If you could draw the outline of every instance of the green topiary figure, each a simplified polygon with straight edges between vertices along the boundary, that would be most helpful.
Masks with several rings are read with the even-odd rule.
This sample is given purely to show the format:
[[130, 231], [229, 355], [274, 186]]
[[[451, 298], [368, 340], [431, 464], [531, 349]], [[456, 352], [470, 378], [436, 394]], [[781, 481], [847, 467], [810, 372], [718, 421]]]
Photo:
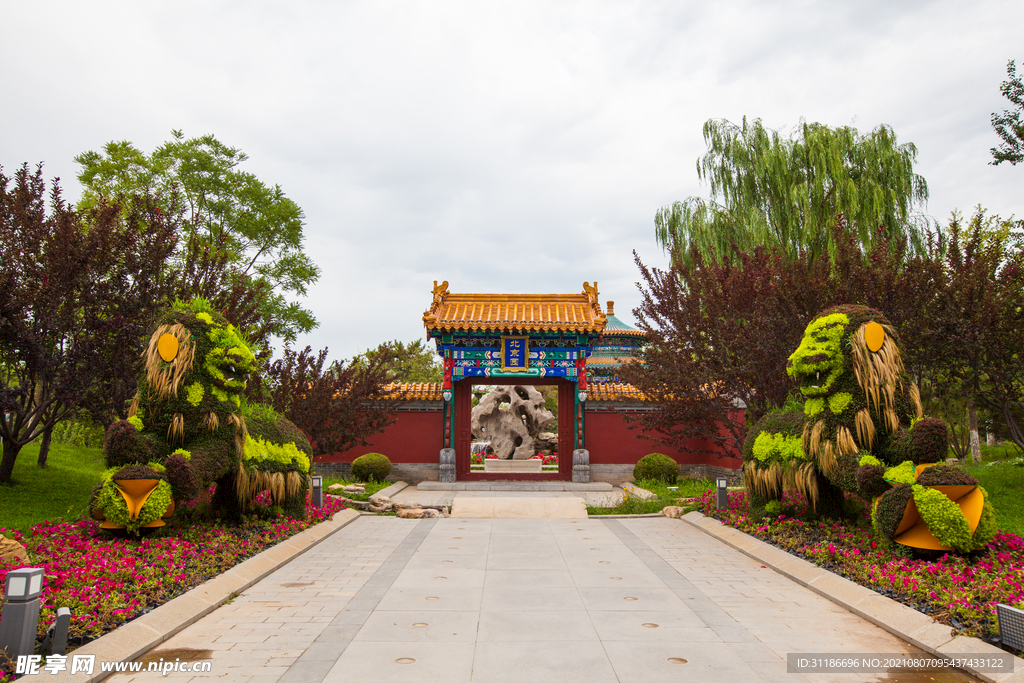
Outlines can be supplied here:
[[[745, 479], [754, 509], [779, 498], [785, 489], [803, 492], [819, 515], [842, 515], [845, 491], [875, 502], [873, 518], [878, 535], [917, 547], [961, 551], [976, 546], [988, 532], [988, 505], [963, 478], [968, 476], [957, 468], [938, 467], [924, 476], [928, 466], [945, 458], [948, 447], [948, 427], [939, 419], [923, 419], [918, 389], [904, 372], [896, 333], [882, 314], [867, 307], [845, 305], [826, 310], [811, 321], [797, 350], [789, 357], [788, 374], [799, 382], [804, 404], [803, 414], [775, 412], [765, 416], [748, 433], [743, 453]], [[911, 501], [926, 508], [916, 518], [909, 505]], [[954, 521], [953, 508], [965, 511]]]
[[[145, 353], [146, 373], [139, 381], [139, 390], [132, 405], [129, 419], [113, 424], [106, 434], [105, 451], [108, 467], [149, 466], [167, 482], [176, 500], [188, 500], [216, 482], [213, 506], [221, 514], [236, 517], [259, 491], [270, 490], [276, 504], [284, 506], [292, 515], [303, 516], [308, 480], [310, 445], [293, 424], [266, 407], [243, 408], [242, 396], [248, 375], [257, 370], [257, 363], [242, 335], [203, 299], [177, 303], [158, 320]], [[94, 516], [103, 515], [110, 521], [124, 517], [120, 505], [130, 508], [133, 504], [123, 495], [103, 491], [124, 477], [116, 470], [95, 498]], [[254, 429], [247, 429], [246, 414], [252, 418]]]

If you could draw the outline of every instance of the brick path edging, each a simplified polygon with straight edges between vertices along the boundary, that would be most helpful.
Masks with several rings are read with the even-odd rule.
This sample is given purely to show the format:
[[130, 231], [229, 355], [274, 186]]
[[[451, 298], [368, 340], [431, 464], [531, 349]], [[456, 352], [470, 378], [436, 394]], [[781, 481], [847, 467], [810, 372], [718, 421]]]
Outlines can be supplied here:
[[[977, 638], [953, 635], [951, 627], [936, 622], [931, 617], [763, 541], [695, 511], [682, 516], [680, 520], [703, 531], [751, 558], [758, 561], [842, 607], [862, 617], [898, 637], [934, 655], [945, 656], [968, 653], [977, 655], [1008, 654], [1003, 650]], [[990, 683], [1024, 682], [1024, 659], [1014, 656], [1014, 673], [995, 674], [966, 669], [969, 673]]]
[[96, 655], [96, 661], [93, 675], [71, 674], [66, 671], [45, 678], [48, 683], [93, 683], [109, 676], [112, 672], [100, 672], [99, 661], [116, 662], [134, 660], [219, 607], [233, 597], [256, 583], [360, 517], [359, 510], [346, 509], [338, 512], [330, 520], [319, 523], [264, 551], [236, 565], [230, 569], [105, 635], [75, 650], [72, 655]]

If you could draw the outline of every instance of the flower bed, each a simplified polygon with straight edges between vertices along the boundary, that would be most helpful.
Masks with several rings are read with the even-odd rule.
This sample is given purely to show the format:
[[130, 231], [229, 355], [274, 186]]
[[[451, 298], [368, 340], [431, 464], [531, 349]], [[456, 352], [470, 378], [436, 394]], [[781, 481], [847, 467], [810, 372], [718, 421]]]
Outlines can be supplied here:
[[[269, 520], [249, 518], [237, 526], [206, 524], [182, 525], [166, 535], [135, 541], [113, 539], [99, 529], [98, 522], [91, 520], [34, 525], [29, 538], [16, 531], [8, 534], [25, 545], [32, 559], [29, 563], [7, 565], [0, 561], [0, 586], [8, 571], [23, 566], [43, 567], [45, 571], [38, 638], [42, 638], [47, 627], [53, 622], [57, 607], [69, 607], [72, 613], [68, 649], [72, 650], [180, 595], [248, 558], [315, 524], [329, 519], [345, 506], [333, 498], [327, 498], [322, 508], [315, 508], [307, 501], [307, 519], [300, 520], [279, 516]], [[0, 664], [0, 681], [6, 680], [4, 666]]]
[[751, 518], [746, 492], [729, 493], [727, 510], [715, 511], [715, 491], [707, 491], [699, 497], [700, 512], [746, 533], [750, 534], [920, 611], [968, 636], [974, 636], [997, 643], [995, 604], [1002, 603], [1024, 609], [1024, 538], [1012, 534], [1000, 533], [983, 549], [967, 557], [947, 554], [932, 560], [915, 559], [904, 546], [895, 545], [886, 548], [872, 537], [868, 512], [862, 511], [855, 522], [824, 519], [814, 521], [801, 518], [807, 508], [801, 496], [787, 496], [783, 503], [790, 513], [758, 520]]

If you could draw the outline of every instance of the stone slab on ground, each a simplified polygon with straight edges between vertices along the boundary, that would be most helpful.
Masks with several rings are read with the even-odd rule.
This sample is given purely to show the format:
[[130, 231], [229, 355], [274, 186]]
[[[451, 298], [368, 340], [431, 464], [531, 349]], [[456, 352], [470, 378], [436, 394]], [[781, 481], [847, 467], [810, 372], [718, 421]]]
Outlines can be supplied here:
[[615, 488], [605, 491], [566, 491], [560, 490], [531, 492], [533, 491], [497, 490], [475, 491], [443, 491], [421, 490], [417, 487], [408, 487], [391, 498], [394, 504], [418, 504], [423, 507], [434, 506], [451, 506], [456, 496], [469, 497], [507, 497], [511, 496], [528, 497], [540, 496], [561, 497], [575, 497], [581, 499], [588, 506], [614, 507], [621, 502], [623, 493], [621, 489]]
[[[75, 650], [74, 655], [95, 655], [97, 662], [113, 662], [132, 661], [215, 610], [238, 593], [245, 590], [357, 519], [360, 515], [358, 511], [347, 509], [335, 514], [332, 519], [313, 526], [297, 535], [242, 562], [225, 572], [119, 628]], [[110, 674], [100, 671], [98, 663], [92, 675], [78, 673], [72, 675], [66, 671], [47, 676], [47, 680], [57, 683], [66, 682], [89, 683], [104, 679]]]
[[595, 492], [610, 492], [614, 488], [612, 484], [605, 482], [578, 483], [553, 481], [478, 481], [447, 483], [432, 481], [418, 483], [416, 488], [421, 491], [475, 491], [512, 490], [530, 492], [546, 491]]
[[[698, 512], [691, 512], [681, 518], [682, 521], [725, 543], [779, 573], [789, 578], [907, 642], [932, 655], [947, 656], [954, 654], [993, 655], [1006, 655], [1005, 651], [979, 639], [954, 635], [952, 629], [905, 605], [817, 566], [810, 562], [721, 523]], [[1004, 681], [1024, 679], [1024, 660], [1016, 656], [1014, 664], [1015, 674], [999, 674], [967, 669], [970, 673], [987, 682], [1000, 683]]]
[[[691, 525], [662, 517], [639, 519], [469, 519], [406, 520], [366, 515], [161, 645], [149, 658], [198, 652], [213, 665], [210, 673], [116, 674], [117, 683], [140, 681], [247, 681], [268, 682], [401, 681], [405, 682], [602, 681], [865, 681], [886, 675], [786, 674], [787, 652], [838, 652], [919, 653], [905, 642]], [[966, 681], [963, 675], [944, 673], [942, 681]]]
[[514, 495], [500, 496], [496, 495], [480, 496], [470, 495], [466, 492], [457, 494], [452, 503], [452, 517], [506, 519], [585, 519], [587, 515], [586, 505], [582, 498], [571, 495], [556, 496], [552, 495], [529, 496], [523, 495]]

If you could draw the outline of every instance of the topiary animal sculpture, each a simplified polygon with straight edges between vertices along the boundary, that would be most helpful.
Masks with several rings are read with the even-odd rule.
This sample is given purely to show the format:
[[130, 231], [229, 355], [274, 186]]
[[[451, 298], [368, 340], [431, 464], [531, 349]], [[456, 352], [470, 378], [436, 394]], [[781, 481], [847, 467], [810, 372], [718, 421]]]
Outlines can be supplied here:
[[810, 322], [799, 346], [789, 358], [787, 373], [799, 382], [804, 402], [803, 416], [788, 419], [784, 429], [773, 427], [771, 417], [750, 431], [745, 457], [745, 476], [756, 495], [766, 500], [777, 498], [785, 487], [802, 491], [821, 513], [831, 515], [842, 511], [842, 491], [859, 492], [856, 473], [860, 452], [868, 452], [893, 465], [903, 459], [912, 420], [922, 414], [917, 387], [905, 376], [895, 331], [880, 312], [861, 306], [839, 306], [823, 312]]
[[177, 303], [158, 320], [145, 353], [146, 369], [127, 419], [110, 426], [105, 439], [106, 464], [115, 470], [93, 499], [94, 516], [104, 516], [110, 521], [125, 517], [119, 506], [133, 507], [128, 499], [105, 490], [121, 478], [117, 468], [146, 465], [169, 484], [175, 500], [190, 500], [212, 484], [217, 484], [212, 503], [219, 513], [235, 517], [260, 491], [269, 490], [275, 503], [297, 516], [303, 516], [311, 450], [308, 442], [295, 426], [266, 406], [242, 407], [247, 375], [257, 370], [256, 360], [245, 341], [231, 325], [203, 299]]
[[[927, 466], [943, 459], [948, 449], [948, 429], [941, 420], [923, 419], [918, 388], [905, 374], [895, 331], [880, 312], [866, 307], [846, 305], [826, 310], [809, 323], [799, 347], [789, 358], [787, 373], [799, 382], [804, 401], [802, 413], [776, 411], [765, 416], [749, 432], [743, 450], [745, 479], [754, 507], [779, 499], [786, 488], [801, 491], [821, 515], [837, 516], [844, 511], [844, 491], [876, 500], [875, 515], [881, 514], [884, 523], [876, 525], [888, 540], [916, 525], [923, 528], [895, 540], [919, 547], [965, 550], [982, 539], [971, 534], [986, 536], [993, 522], [980, 492], [960, 506], [965, 521], [948, 522], [960, 500], [947, 498], [948, 505], [934, 497], [948, 494], [967, 495], [967, 490], [954, 487], [966, 474], [955, 468], [937, 468], [920, 484], [915, 479]], [[919, 499], [928, 510], [911, 510], [911, 501]], [[955, 536], [942, 530], [951, 523], [957, 527]], [[954, 539], [954, 544], [944, 545], [937, 538]]]

